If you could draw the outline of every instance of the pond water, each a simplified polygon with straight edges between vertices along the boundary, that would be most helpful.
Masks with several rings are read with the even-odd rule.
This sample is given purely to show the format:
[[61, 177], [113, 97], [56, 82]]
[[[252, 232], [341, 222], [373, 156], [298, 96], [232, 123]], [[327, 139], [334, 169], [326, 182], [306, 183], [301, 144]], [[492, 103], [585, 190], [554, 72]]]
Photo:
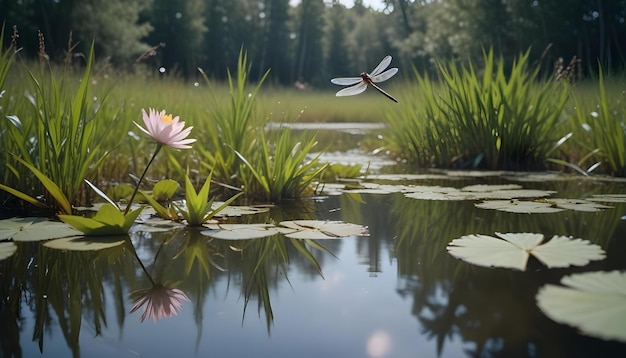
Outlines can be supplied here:
[[[542, 285], [558, 283], [567, 274], [595, 271], [626, 270], [626, 203], [610, 203], [613, 208], [592, 212], [568, 210], [547, 214], [522, 214], [475, 208], [476, 200], [423, 200], [407, 197], [402, 192], [386, 193], [353, 192], [319, 196], [301, 202], [279, 205], [267, 212], [234, 219], [246, 223], [307, 219], [335, 220], [367, 226], [369, 236], [304, 241], [279, 235], [253, 240], [215, 240], [187, 228], [158, 232], [134, 231], [122, 244], [102, 250], [83, 252], [47, 248], [40, 242], [18, 242], [16, 254], [0, 262], [0, 344], [3, 357], [207, 357], [491, 357], [626, 357], [626, 343], [581, 335], [577, 329], [551, 320], [537, 306], [535, 296]], [[476, 266], [451, 256], [446, 249], [449, 242], [468, 234], [493, 235], [497, 232], [524, 232], [570, 236], [590, 241], [606, 251], [606, 258], [581, 267], [550, 269], [531, 257], [526, 271]], [[524, 177], [493, 175], [424, 176], [412, 181], [384, 181], [388, 184], [435, 185], [460, 188], [476, 184], [520, 184], [525, 188], [557, 191], [558, 198], [581, 199], [596, 194], [625, 194], [625, 183], [571, 178], [564, 180], [520, 181]], [[179, 314], [154, 321], [148, 318], [141, 322], [143, 307], [131, 313], [135, 298], [151, 288], [155, 291], [165, 288], [182, 290], [189, 300], [182, 300]], [[164, 296], [153, 295], [153, 304]]]

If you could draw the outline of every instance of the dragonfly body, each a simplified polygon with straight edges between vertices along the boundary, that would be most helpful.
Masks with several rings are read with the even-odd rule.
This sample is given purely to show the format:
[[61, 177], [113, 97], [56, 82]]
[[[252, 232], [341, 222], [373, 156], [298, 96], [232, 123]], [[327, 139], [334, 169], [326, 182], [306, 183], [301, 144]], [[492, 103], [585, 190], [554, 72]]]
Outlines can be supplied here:
[[344, 77], [331, 79], [331, 83], [339, 85], [348, 85], [349, 87], [343, 89], [336, 93], [336, 96], [345, 96], [356, 95], [364, 92], [368, 85], [370, 85], [388, 98], [397, 103], [398, 101], [392, 96], [379, 87], [376, 83], [382, 82], [390, 78], [398, 72], [398, 68], [392, 68], [385, 70], [391, 62], [391, 56], [386, 56], [374, 69], [371, 74], [364, 72], [360, 74], [360, 77]]

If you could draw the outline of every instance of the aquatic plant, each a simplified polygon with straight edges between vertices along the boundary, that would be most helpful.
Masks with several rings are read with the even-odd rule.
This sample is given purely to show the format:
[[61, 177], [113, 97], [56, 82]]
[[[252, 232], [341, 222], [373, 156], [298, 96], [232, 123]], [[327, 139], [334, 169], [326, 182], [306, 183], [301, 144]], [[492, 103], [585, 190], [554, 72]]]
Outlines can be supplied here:
[[275, 202], [280, 200], [297, 198], [303, 195], [310, 186], [313, 180], [319, 176], [326, 168], [328, 164], [319, 164], [320, 154], [310, 159], [308, 157], [316, 143], [315, 136], [305, 143], [301, 142], [293, 144], [289, 128], [283, 130], [276, 143], [270, 144], [266, 139], [263, 130], [259, 135], [260, 150], [247, 157], [239, 152], [235, 152], [252, 175], [242, 171], [242, 178], [247, 194], [256, 198]]
[[390, 137], [393, 143], [402, 154], [408, 151], [407, 158], [427, 166], [524, 170], [542, 168], [561, 136], [558, 127], [560, 116], [568, 96], [567, 85], [550, 80], [542, 81], [538, 78], [539, 68], [529, 70], [528, 61], [529, 51], [519, 55], [512, 65], [510, 72], [506, 75], [504, 60], [494, 60], [493, 50], [484, 54], [484, 67], [481, 77], [472, 62], [462, 66], [452, 63], [447, 65], [439, 64], [440, 86], [425, 75], [415, 74], [423, 93], [421, 101], [415, 101], [415, 106], [388, 113]]
[[93, 219], [75, 215], [57, 215], [61, 220], [87, 235], [109, 235], [126, 234], [144, 207], [131, 211], [130, 208], [149, 167], [164, 146], [180, 149], [192, 148], [187, 144], [194, 143], [196, 139], [186, 139], [190, 132], [192, 127], [185, 128], [185, 122], [180, 122], [178, 116], [174, 117], [164, 111], [158, 112], [150, 108], [149, 113], [142, 109], [143, 119], [147, 130], [135, 123], [145, 133], [157, 142], [155, 151], [146, 166], [138, 181], [123, 213], [119, 209], [115, 203], [93, 185], [88, 182], [95, 191], [109, 202], [100, 208]]
[[197, 192], [188, 176], [185, 176], [185, 197], [186, 209], [180, 206], [174, 205], [190, 226], [199, 226], [211, 219], [214, 216], [240, 196], [243, 192], [238, 193], [228, 199], [217, 208], [213, 209], [214, 198], [209, 199], [211, 176], [208, 177], [199, 192]]
[[[210, 170], [216, 180], [237, 185], [239, 169], [241, 164], [238, 160], [235, 151], [247, 156], [254, 152], [255, 136], [258, 126], [263, 127], [263, 123], [255, 123], [255, 112], [256, 98], [269, 71], [265, 73], [254, 87], [250, 91], [248, 80], [251, 65], [248, 61], [246, 53], [242, 50], [239, 54], [235, 78], [228, 70], [228, 88], [230, 96], [229, 106], [221, 106], [213, 90], [213, 100], [215, 104], [210, 120], [205, 121], [208, 128], [201, 133], [205, 141], [198, 143], [198, 149], [203, 157], [202, 165]], [[207, 84], [211, 87], [211, 82], [206, 74], [200, 70]]]
[[[580, 139], [577, 136], [577, 142], [588, 150], [589, 154], [583, 157], [582, 163], [591, 158], [595, 159], [590, 167], [586, 172], [590, 171], [602, 163], [609, 167], [605, 170], [613, 175], [626, 177], [626, 100], [622, 91], [607, 91], [605, 78], [600, 68], [597, 101], [591, 105], [583, 99], [581, 95], [574, 95], [576, 107], [575, 117], [579, 126]], [[615, 96], [616, 92], [620, 97]]]
[[[15, 176], [8, 186], [25, 193], [38, 192], [39, 188], [33, 187], [31, 178], [24, 177], [18, 168], [26, 163], [29, 170], [44, 186], [45, 205], [68, 214], [68, 206], [58, 200], [74, 202], [88, 173], [98, 167], [105, 155], [106, 149], [101, 146], [112, 132], [101, 129], [103, 125], [114, 127], [118, 118], [106, 118], [107, 124], [102, 123], [105, 119], [93, 103], [90, 94], [91, 75], [93, 60], [93, 42], [78, 89], [74, 93], [70, 93], [71, 82], [66, 74], [58, 80], [49, 65], [47, 81], [42, 81], [33, 73], [29, 72], [31, 82], [34, 87], [34, 93], [27, 92], [27, 97], [32, 106], [32, 115], [11, 115], [6, 134], [7, 140], [13, 151], [14, 156], [7, 156], [6, 167]], [[52, 188], [41, 181], [41, 176], [32, 171], [34, 167], [57, 186], [60, 193], [49, 192]]]

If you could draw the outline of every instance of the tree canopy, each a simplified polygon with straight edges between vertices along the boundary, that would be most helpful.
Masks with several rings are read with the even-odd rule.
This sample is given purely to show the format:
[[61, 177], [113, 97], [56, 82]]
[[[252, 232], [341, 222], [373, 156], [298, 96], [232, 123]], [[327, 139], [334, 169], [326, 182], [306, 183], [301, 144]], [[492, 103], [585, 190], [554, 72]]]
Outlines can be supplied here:
[[625, 63], [626, 35], [626, 0], [570, 0], [566, 4], [560, 0], [384, 0], [385, 10], [378, 11], [365, 7], [360, 0], [350, 9], [335, 0], [302, 0], [294, 7], [286, 0], [0, 0], [0, 18], [8, 29], [16, 25], [20, 33], [19, 43], [27, 56], [36, 56], [38, 49], [38, 31], [44, 34], [47, 53], [53, 58], [64, 58], [70, 34], [74, 42], [81, 41], [77, 50], [84, 51], [94, 39], [98, 58], [109, 58], [112, 64], [121, 68], [131, 66], [143, 52], [156, 48], [155, 56], [150, 57], [148, 64], [156, 69], [162, 67], [186, 77], [196, 76], [198, 66], [213, 77], [225, 78], [227, 68], [234, 68], [240, 50], [245, 50], [253, 63], [251, 78], [258, 78], [271, 68], [270, 81], [276, 84], [307, 83], [314, 85], [325, 83], [330, 76], [352, 76], [369, 69], [387, 54], [391, 54], [403, 66], [413, 65], [420, 71], [431, 71], [437, 61], [480, 59], [484, 48], [492, 48], [507, 61], [531, 47], [531, 60], [543, 62], [549, 68], [561, 57], [566, 63], [575, 56], [581, 61], [583, 71], [594, 71], [598, 64], [613, 69], [622, 69]]

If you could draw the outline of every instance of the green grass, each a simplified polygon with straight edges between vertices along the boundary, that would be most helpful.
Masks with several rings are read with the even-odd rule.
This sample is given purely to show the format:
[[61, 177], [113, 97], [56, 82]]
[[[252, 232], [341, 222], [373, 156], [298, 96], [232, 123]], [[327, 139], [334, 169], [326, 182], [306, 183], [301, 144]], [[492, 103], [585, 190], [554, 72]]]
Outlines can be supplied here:
[[562, 137], [561, 112], [567, 100], [568, 90], [566, 84], [553, 81], [543, 81], [538, 78], [539, 69], [528, 70], [528, 52], [519, 56], [509, 71], [505, 71], [503, 59], [496, 60], [490, 51], [484, 55], [484, 68], [480, 71], [471, 63], [460, 66], [454, 63], [439, 65], [440, 79], [438, 83], [416, 73], [417, 81], [422, 86], [422, 108], [402, 108], [390, 114], [391, 134], [400, 151], [413, 153], [408, 156], [422, 165], [449, 166], [465, 168], [524, 170], [542, 169], [558, 140]]
[[[302, 152], [290, 157], [296, 142], [268, 132], [261, 135], [267, 122], [386, 122], [390, 129], [384, 133], [388, 148], [409, 161], [416, 170], [426, 167], [472, 167], [494, 169], [536, 169], [549, 165], [561, 169], [580, 167], [581, 171], [624, 176], [624, 82], [612, 79], [591, 79], [574, 85], [569, 92], [561, 84], [539, 79], [522, 55], [509, 72], [490, 53], [485, 56], [486, 71], [481, 72], [472, 66], [442, 65], [440, 79], [417, 75], [411, 80], [389, 82], [384, 88], [401, 100], [397, 105], [370, 89], [360, 96], [338, 98], [333, 95], [340, 88], [304, 89], [271, 87], [266, 83], [254, 83], [246, 76], [249, 65], [243, 56], [237, 69], [232, 69], [230, 82], [216, 82], [199, 74], [196, 81], [142, 72], [118, 74], [94, 62], [92, 67], [69, 67], [25, 62], [8, 49], [0, 53], [0, 84], [5, 92], [0, 100], [3, 119], [0, 123], [0, 166], [10, 168], [1, 174], [1, 184], [24, 192], [33, 197], [47, 195], [39, 179], [13, 156], [18, 156], [50, 178], [73, 204], [87, 204], [92, 198], [82, 182], [86, 178], [103, 190], [125, 183], [135, 184], [129, 174], [138, 177], [153, 153], [153, 142], [140, 133], [132, 122], [141, 122], [141, 108], [164, 109], [194, 127], [191, 137], [199, 139], [193, 150], [179, 151], [166, 148], [151, 167], [147, 183], [169, 178], [183, 184], [186, 172], [205, 179], [213, 171], [213, 180], [249, 190], [248, 199], [277, 200], [305, 195], [307, 186], [320, 166], [308, 164]], [[309, 150], [316, 137], [306, 132], [299, 149]], [[0, 200], [6, 208], [15, 204], [5, 202], [13, 195], [0, 191]], [[275, 158], [299, 160], [276, 165]], [[560, 142], [570, 132], [569, 141]], [[568, 166], [555, 166], [547, 160]]]

